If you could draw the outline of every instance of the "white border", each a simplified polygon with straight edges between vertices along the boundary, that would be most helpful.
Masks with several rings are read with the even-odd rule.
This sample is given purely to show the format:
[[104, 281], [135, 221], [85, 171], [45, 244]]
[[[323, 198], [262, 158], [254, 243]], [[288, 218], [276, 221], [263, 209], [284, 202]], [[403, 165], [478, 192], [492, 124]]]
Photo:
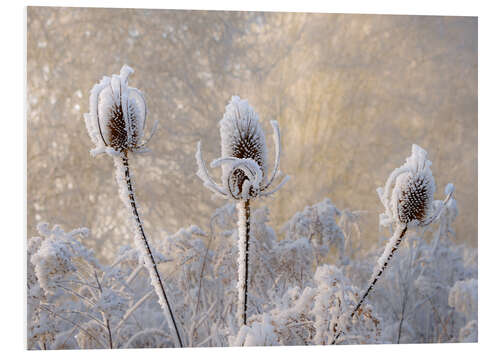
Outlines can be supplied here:
[[[434, 0], [404, 1], [338, 1], [334, 2], [312, 0], [279, 2], [275, 1], [204, 1], [103, 0], [93, 1], [21, 1], [4, 5], [0, 13], [2, 64], [2, 75], [7, 77], [7, 82], [2, 82], [0, 100], [2, 131], [1, 173], [2, 203], [1, 267], [2, 281], [0, 326], [1, 330], [2, 352], [6, 356], [25, 352], [25, 269], [26, 207], [26, 129], [25, 104], [26, 6], [78, 6], [101, 7], [242, 10], [391, 14], [479, 16], [479, 227], [479, 344], [459, 344], [387, 346], [288, 347], [270, 348], [225, 348], [170, 350], [87, 351], [61, 352], [73, 354], [82, 353], [94, 355], [115, 354], [122, 356], [145, 354], [152, 355], [169, 354], [177, 356], [196, 355], [262, 354], [266, 355], [304, 354], [311, 353], [323, 355], [342, 354], [354, 355], [415, 356], [444, 354], [463, 355], [480, 354], [493, 355], [492, 351], [499, 350], [495, 344], [500, 320], [498, 302], [500, 294], [498, 274], [499, 234], [496, 228], [499, 172], [498, 145], [500, 131], [498, 109], [499, 53], [499, 13], [494, 6], [476, 1], [438, 1]], [[59, 352], [42, 352], [51, 355]]]

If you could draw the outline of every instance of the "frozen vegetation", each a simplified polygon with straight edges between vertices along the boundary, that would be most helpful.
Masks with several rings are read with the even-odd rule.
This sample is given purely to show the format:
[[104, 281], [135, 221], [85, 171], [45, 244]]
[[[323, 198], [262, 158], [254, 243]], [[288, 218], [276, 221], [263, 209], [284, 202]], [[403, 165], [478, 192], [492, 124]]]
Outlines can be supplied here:
[[381, 242], [368, 248], [359, 225], [362, 212], [339, 209], [327, 198], [296, 213], [277, 231], [270, 225], [268, 207], [252, 208], [250, 202], [275, 192], [288, 179], [267, 191], [279, 174], [280, 138], [278, 124], [274, 124], [276, 158], [270, 178], [267, 173], [265, 140], [257, 115], [244, 99], [232, 98], [220, 123], [222, 156], [211, 164], [215, 168], [222, 166], [222, 185], [215, 184], [203, 161], [199, 144], [196, 157], [199, 178], [217, 195], [231, 200], [212, 214], [152, 244], [146, 237], [135, 201], [135, 192], [128, 164], [128, 152], [143, 151], [142, 137], [146, 113], [145, 103], [127, 99], [129, 67], [124, 66], [120, 76], [106, 77], [92, 90], [86, 123], [90, 135], [97, 147], [92, 153], [106, 153], [114, 159], [120, 196], [130, 215], [129, 225], [137, 245], [119, 247], [111, 264], [103, 264], [85, 244], [90, 232], [84, 227], [66, 233], [58, 225], [38, 224], [39, 235], [28, 240], [28, 342], [31, 349], [169, 347], [394, 343], [477, 341], [477, 258], [475, 250], [453, 242], [454, 232], [452, 226], [458, 213], [453, 184], [446, 185], [444, 201], [434, 200], [436, 186], [426, 151], [415, 144], [405, 163], [390, 174], [384, 187], [377, 190], [385, 211], [380, 215]]
[[238, 314], [241, 324], [247, 325], [249, 247], [251, 233], [251, 199], [269, 196], [280, 189], [289, 180], [287, 175], [274, 189], [269, 188], [280, 174], [279, 166], [281, 151], [279, 127], [277, 121], [272, 121], [276, 155], [272, 175], [268, 178], [266, 161], [267, 157], [267, 150], [264, 133], [260, 124], [258, 116], [246, 100], [241, 100], [238, 96], [233, 96], [226, 108], [226, 112], [220, 122], [221, 146], [222, 157], [212, 162], [211, 167], [222, 167], [222, 186], [217, 185], [208, 173], [201, 155], [201, 143], [198, 143], [196, 158], [198, 166], [197, 174], [204, 184], [208, 188], [215, 194], [228, 199], [237, 200], [238, 222]]
[[[249, 276], [248, 326], [240, 326], [237, 315], [238, 301], [238, 236], [236, 203], [228, 203], [215, 211], [213, 215], [160, 240], [154, 250], [155, 260], [164, 273], [163, 278], [186, 346], [298, 345], [327, 344], [333, 342], [333, 325], [337, 322], [344, 332], [337, 343], [401, 343], [477, 341], [477, 254], [475, 250], [453, 243], [453, 222], [457, 215], [457, 202], [451, 198], [437, 220], [422, 230], [409, 230], [386, 271], [357, 315], [348, 318], [371, 274], [391, 232], [384, 233], [380, 244], [364, 248], [363, 233], [358, 230], [359, 214], [348, 210], [340, 211], [328, 198], [297, 213], [279, 230], [268, 225], [269, 209], [263, 208], [252, 211]], [[39, 235], [29, 240], [28, 291], [28, 328], [29, 348], [38, 349], [81, 348], [172, 347], [176, 345], [175, 335], [161, 310], [145, 266], [138, 263], [138, 250], [127, 245], [117, 248], [114, 261], [108, 265], [101, 264], [84, 244], [89, 233], [85, 228], [64, 232], [59, 227], [40, 224]]]
[[[465, 18], [216, 12], [148, 11], [94, 9], [32, 8], [28, 12], [28, 186], [27, 333], [29, 349], [61, 349], [456, 342], [477, 342], [477, 188], [475, 158], [477, 127], [477, 21]], [[141, 91], [127, 84], [133, 70], [125, 65], [118, 75], [106, 76], [90, 89], [97, 78], [126, 59], [140, 74], [132, 78]], [[161, 120], [161, 129], [149, 145], [157, 124], [146, 136], [146, 116]], [[81, 114], [88, 110], [84, 122], [94, 146], [90, 154]], [[260, 114], [245, 100], [231, 94], [244, 92]], [[206, 166], [200, 139], [205, 157], [217, 158]], [[213, 118], [222, 118], [217, 129]]]

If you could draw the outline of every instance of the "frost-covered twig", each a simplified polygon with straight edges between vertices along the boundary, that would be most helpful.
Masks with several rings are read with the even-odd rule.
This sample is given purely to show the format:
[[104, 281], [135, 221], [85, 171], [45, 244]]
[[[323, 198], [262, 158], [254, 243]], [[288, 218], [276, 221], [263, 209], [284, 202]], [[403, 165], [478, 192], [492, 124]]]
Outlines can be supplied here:
[[[353, 310], [350, 315], [351, 320], [362, 306], [362, 305], [388, 265], [389, 262], [392, 258], [395, 252], [399, 247], [402, 240], [407, 231], [407, 226], [399, 225], [395, 231], [392, 237], [386, 246], [383, 254], [379, 260], [379, 263], [371, 278], [368, 286], [361, 297]], [[342, 330], [339, 330], [335, 336], [332, 344], [335, 344], [342, 333]], [[336, 331], [338, 326], [336, 323], [333, 330]]]
[[[330, 344], [338, 331], [343, 330], [337, 344], [396, 343], [401, 325], [401, 342], [452, 342], [477, 340], [477, 268], [475, 254], [470, 257], [470, 248], [454, 243], [447, 235], [457, 210], [454, 198], [449, 200], [439, 219], [439, 224], [424, 230], [442, 236], [438, 243], [424, 239], [421, 230], [404, 235], [409, 244], [402, 242], [382, 275], [355, 315], [349, 318], [365, 291], [359, 283], [367, 268], [367, 257], [382, 253], [383, 248], [362, 252], [341, 267], [314, 264], [315, 248], [325, 244], [329, 247], [342, 242], [337, 232], [333, 203], [326, 200], [305, 208], [285, 224], [279, 237], [269, 224], [269, 209], [252, 207], [247, 325], [240, 325], [237, 313], [238, 292], [235, 288], [238, 271], [238, 244], [229, 244], [228, 239], [237, 236], [238, 202], [231, 202], [221, 207], [212, 215], [210, 232], [205, 233], [194, 225], [166, 238], [165, 244], [152, 247], [156, 263], [174, 260], [178, 268], [170, 279], [172, 287], [167, 293], [181, 306], [185, 324], [181, 332], [184, 346], [271, 345], [307, 345]], [[106, 321], [100, 316], [103, 311], [109, 318], [114, 348], [135, 347], [164, 347], [176, 345], [173, 329], [165, 330], [169, 322], [158, 309], [156, 294], [148, 279], [130, 279], [146, 266], [138, 263], [137, 250], [126, 246], [119, 249], [112, 264], [101, 264], [85, 246], [90, 240], [61, 231], [57, 226], [53, 229], [39, 229], [40, 235], [28, 239], [28, 345], [30, 349], [109, 348]], [[198, 312], [195, 308], [200, 289], [199, 279], [204, 260], [205, 264]], [[214, 234], [207, 254], [207, 248], [209, 234]], [[66, 319], [57, 317], [43, 308], [47, 308]], [[401, 292], [407, 293], [407, 299], [401, 300]], [[103, 293], [96, 284], [95, 271]], [[161, 330], [164, 334], [158, 334], [150, 328]], [[401, 303], [406, 305], [401, 315]], [[336, 322], [337, 331], [331, 331]]]
[[389, 262], [392, 258], [395, 252], [399, 247], [401, 242], [407, 231], [407, 226], [399, 225], [398, 226], [393, 235], [387, 244], [383, 254], [379, 259], [378, 265], [375, 271], [372, 276], [371, 281], [368, 287], [357, 304], [351, 316], [351, 319], [359, 309], [367, 297], [370, 292], [374, 287], [380, 277], [384, 271], [387, 267]]
[[242, 325], [247, 325], [248, 281], [248, 254], [251, 234], [250, 229], [251, 209], [249, 200], [268, 196], [277, 191], [288, 179], [287, 175], [275, 189], [269, 189], [279, 174], [279, 164], [281, 151], [279, 127], [276, 121], [270, 122], [273, 126], [276, 156], [271, 177], [267, 179], [267, 151], [264, 133], [260, 125], [258, 116], [246, 100], [242, 100], [234, 95], [227, 106], [223, 117], [220, 122], [221, 146], [221, 158], [213, 161], [211, 167], [222, 167], [222, 184], [218, 185], [209, 174], [201, 154], [201, 142], [198, 143], [196, 158], [198, 166], [197, 174], [203, 182], [205, 186], [217, 195], [224, 198], [238, 200], [238, 228], [239, 235], [238, 282], [238, 315]]
[[[147, 109], [143, 94], [138, 90], [128, 86], [128, 76], [134, 71], [126, 65], [121, 70], [119, 75], [114, 75], [110, 78], [105, 76], [100, 82], [93, 87], [90, 97], [90, 112], [84, 115], [89, 135], [97, 147], [90, 152], [94, 155], [105, 152], [113, 157], [116, 169], [116, 177], [121, 199], [129, 211], [136, 245], [139, 252], [149, 272], [151, 282], [159, 298], [159, 302], [166, 317], [176, 334], [178, 345], [182, 347], [182, 340], [155, 261], [140, 218], [135, 198], [135, 193], [128, 161], [128, 152], [147, 152], [145, 145], [149, 139], [143, 141]], [[155, 123], [153, 133], [156, 127]]]
[[240, 302], [238, 305], [238, 315], [245, 326], [247, 323], [248, 287], [248, 269], [249, 257], [250, 225], [250, 200], [244, 200], [239, 202], [238, 203], [238, 232], [239, 238], [238, 277], [238, 298]]
[[202, 284], [205, 270], [207, 263], [208, 254], [210, 250], [210, 246], [214, 237], [215, 232], [214, 231], [214, 220], [216, 216], [217, 215], [213, 215], [210, 220], [210, 233], [208, 238], [208, 242], [203, 259], [202, 265], [200, 271], [198, 286], [197, 300], [195, 310], [195, 314], [198, 314], [199, 306], [200, 306], [201, 296]]
[[81, 326], [77, 323], [61, 315], [56, 312], [51, 310], [43, 305], [39, 305], [39, 308], [46, 311], [63, 320], [69, 323], [80, 330], [81, 331], [95, 341], [101, 346], [104, 348], [105, 346], [103, 342], [98, 338], [89, 333], [85, 328]]
[[119, 331], [122, 326], [135, 311], [148, 299], [153, 295], [154, 291], [152, 290], [148, 292], [147, 292], [143, 297], [138, 300], [137, 301], [133, 306], [129, 308], [121, 318], [120, 322], [116, 325], [116, 330]]
[[[385, 213], [380, 215], [380, 225], [386, 225], [396, 224], [396, 229], [392, 237], [388, 242], [375, 268], [367, 288], [349, 317], [354, 317], [388, 265], [409, 227], [425, 226], [430, 224], [438, 218], [442, 210], [453, 194], [453, 185], [448, 184], [445, 191], [447, 195], [446, 200], [437, 203], [433, 201], [435, 186], [434, 178], [430, 169], [431, 163], [427, 158], [427, 152], [415, 143], [412, 147], [412, 155], [406, 159], [406, 163], [392, 172], [387, 181], [384, 189], [379, 187], [377, 191], [382, 202], [386, 209]], [[342, 333], [340, 329], [336, 334], [332, 344], [335, 344]], [[337, 325], [336, 323], [333, 330], [336, 331]]]
[[151, 328], [149, 329], [145, 329], [138, 332], [131, 337], [129, 339], [127, 342], [124, 346], [124, 348], [132, 348], [134, 342], [144, 336], [155, 336], [155, 335], [168, 339], [171, 337], [167, 335], [163, 332], [164, 331], [155, 328]]
[[[113, 342], [111, 329], [109, 319], [104, 312], [101, 312], [102, 315], [104, 320], [105, 320], [105, 326], [107, 330], [108, 334], [108, 338], [109, 344], [110, 349], [113, 349]], [[94, 275], [97, 285], [98, 289], [102, 295], [103, 292], [102, 287], [97, 275], [97, 273], [94, 269]]]
[[[145, 235], [143, 225], [140, 218], [135, 200], [134, 190], [127, 157], [125, 152], [120, 159], [115, 158], [115, 163], [117, 170], [117, 181], [120, 188], [120, 195], [124, 203], [131, 209], [131, 213], [135, 228], [135, 241], [138, 249], [141, 253], [143, 259], [149, 273], [152, 284], [159, 298], [160, 304], [173, 328], [176, 333], [179, 346], [182, 347], [182, 344], [178, 328], [174, 318], [172, 308], [169, 302], [153, 255], [148, 241]], [[127, 191], [125, 193], [122, 186], [123, 182], [126, 182]]]

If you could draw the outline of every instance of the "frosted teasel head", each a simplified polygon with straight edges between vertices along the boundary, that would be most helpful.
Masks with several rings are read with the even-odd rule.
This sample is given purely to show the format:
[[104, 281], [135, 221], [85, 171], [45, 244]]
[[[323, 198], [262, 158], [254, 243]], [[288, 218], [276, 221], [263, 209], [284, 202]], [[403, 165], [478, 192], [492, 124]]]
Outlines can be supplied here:
[[272, 173], [268, 177], [267, 166], [267, 150], [264, 133], [260, 124], [258, 116], [246, 100], [242, 100], [237, 96], [233, 96], [227, 106], [223, 118], [219, 121], [221, 140], [221, 158], [214, 160], [211, 164], [211, 168], [222, 167], [221, 185], [216, 184], [207, 171], [201, 152], [201, 142], [198, 143], [196, 158], [198, 166], [197, 174], [202, 180], [205, 186], [219, 196], [239, 200], [244, 200], [253, 198], [269, 196], [278, 190], [289, 180], [288, 175], [273, 189], [269, 189], [280, 174], [279, 166], [281, 151], [279, 126], [276, 120], [271, 121], [276, 154]]
[[380, 215], [380, 225], [387, 226], [395, 222], [406, 226], [425, 226], [430, 224], [436, 220], [440, 215], [444, 207], [448, 202], [452, 196], [454, 189], [452, 184], [447, 185], [445, 191], [446, 197], [444, 201], [434, 201], [435, 183], [430, 167], [432, 162], [427, 159], [427, 152], [416, 144], [413, 144], [411, 156], [407, 158], [405, 164], [393, 171], [390, 175], [386, 183], [384, 188], [380, 187], [377, 190], [380, 199], [385, 208], [385, 213]]
[[126, 152], [147, 152], [145, 146], [155, 132], [157, 125], [156, 121], [149, 139], [144, 140], [144, 131], [147, 114], [147, 108], [144, 96], [138, 89], [128, 86], [128, 76], [135, 71], [130, 67], [124, 64], [119, 75], [114, 74], [110, 77], [104, 76], [99, 83], [95, 84], [91, 91], [90, 98], [90, 111], [84, 115], [87, 129], [92, 140], [96, 146], [91, 152], [94, 156], [105, 151], [111, 155]]

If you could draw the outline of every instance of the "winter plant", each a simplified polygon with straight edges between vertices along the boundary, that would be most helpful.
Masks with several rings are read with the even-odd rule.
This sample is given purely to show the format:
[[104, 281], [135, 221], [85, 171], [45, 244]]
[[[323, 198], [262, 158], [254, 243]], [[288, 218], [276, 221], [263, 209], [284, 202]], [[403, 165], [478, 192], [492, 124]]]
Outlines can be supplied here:
[[[381, 240], [369, 247], [364, 237], [363, 211], [340, 209], [327, 197], [293, 214], [281, 227], [271, 227], [268, 207], [250, 207], [253, 200], [271, 195], [284, 185], [288, 176], [275, 186], [274, 182], [280, 175], [280, 134], [277, 122], [272, 121], [276, 156], [272, 171], [268, 172], [266, 142], [258, 117], [247, 101], [233, 96], [220, 123], [221, 157], [210, 164], [222, 170], [221, 184], [217, 184], [209, 174], [202, 158], [200, 142], [196, 154], [197, 174], [211, 191], [229, 201], [210, 214], [175, 232], [161, 237], [154, 247], [146, 237], [135, 197], [134, 183], [128, 161], [129, 153], [147, 152], [144, 130], [147, 112], [144, 96], [139, 90], [129, 87], [127, 80], [133, 69], [124, 66], [119, 75], [104, 78], [90, 91], [90, 113], [85, 115], [86, 125], [95, 147], [91, 154], [107, 153], [114, 160], [120, 196], [128, 211], [136, 248], [125, 245], [117, 248], [109, 263], [101, 261], [86, 244], [92, 233], [86, 227], [65, 231], [59, 225], [38, 224], [38, 234], [28, 240], [27, 290], [28, 310], [28, 348], [36, 349], [116, 348], [293, 345], [446, 342], [477, 341], [477, 250], [456, 243], [453, 225], [459, 211], [452, 183], [445, 186], [445, 200], [434, 200], [435, 184], [426, 152], [416, 144], [404, 164], [391, 173], [384, 187], [376, 190], [385, 209], [379, 220]], [[160, 278], [159, 264], [168, 263], [169, 270]]]
[[267, 150], [264, 133], [260, 124], [258, 115], [249, 104], [247, 100], [242, 100], [234, 95], [227, 106], [223, 117], [219, 123], [221, 139], [221, 158], [214, 160], [211, 164], [211, 168], [222, 167], [221, 185], [216, 184], [207, 171], [206, 167], [201, 154], [201, 142], [199, 142], [196, 157], [198, 168], [197, 174], [203, 182], [205, 186], [220, 197], [237, 201], [238, 215], [239, 248], [238, 271], [238, 292], [239, 296], [238, 313], [242, 326], [247, 324], [249, 248], [251, 233], [251, 214], [250, 201], [262, 197], [269, 196], [278, 190], [285, 184], [289, 177], [287, 176], [273, 189], [269, 188], [280, 174], [279, 167], [281, 148], [279, 127], [277, 121], [270, 121], [274, 131], [275, 153], [275, 160], [272, 174], [268, 178], [267, 165]]
[[[373, 264], [381, 254], [381, 245], [376, 243], [371, 247], [363, 240], [364, 232], [361, 213], [347, 209], [339, 210], [328, 198], [303, 209], [276, 231], [269, 223], [269, 210], [265, 207], [252, 210], [249, 282], [251, 287], [248, 325], [240, 326], [237, 315], [238, 300], [235, 277], [238, 271], [238, 236], [236, 203], [230, 202], [216, 209], [212, 215], [161, 239], [153, 254], [158, 264], [167, 262], [175, 268], [166, 278], [175, 315], [181, 327], [184, 346], [299, 345], [328, 344], [334, 339], [333, 326], [336, 322], [344, 332], [337, 342], [344, 344], [477, 341], [477, 250], [454, 242], [453, 223], [457, 216], [457, 203], [452, 196], [434, 223], [419, 230], [409, 230], [384, 275], [354, 318], [349, 318], [362, 292], [360, 288], [370, 277]], [[92, 234], [83, 228], [65, 232], [60, 228], [40, 224], [39, 235], [28, 240], [28, 336], [30, 349], [109, 348], [112, 342], [113, 348], [172, 347], [176, 345], [175, 333], [167, 327], [149, 280], [146, 267], [138, 261], [138, 251], [127, 246], [118, 247], [110, 263], [101, 263], [85, 245]], [[343, 246], [344, 258], [335, 254]]]
[[130, 170], [128, 159], [128, 153], [147, 151], [146, 144], [155, 132], [156, 123], [148, 140], [143, 141], [145, 125], [147, 114], [147, 108], [144, 96], [138, 89], [128, 86], [128, 76], [133, 73], [133, 69], [124, 64], [119, 75], [105, 76], [92, 89], [90, 97], [90, 112], [84, 115], [88, 132], [96, 147], [91, 152], [93, 156], [104, 152], [112, 157], [116, 168], [116, 178], [121, 198], [130, 215], [130, 221], [137, 248], [141, 253], [140, 259], [143, 260], [149, 271], [151, 280], [167, 319], [171, 324], [176, 333], [178, 345], [182, 348], [182, 343], [178, 328], [154, 258], [140, 218], [136, 201], [133, 179]]
[[[356, 314], [386, 268], [389, 262], [400, 245], [409, 227], [423, 227], [427, 226], [436, 220], [451, 197], [454, 189], [452, 184], [448, 184], [445, 191], [447, 195], [444, 201], [434, 201], [435, 183], [430, 167], [431, 163], [427, 158], [427, 152], [414, 143], [411, 155], [402, 166], [396, 169], [389, 175], [384, 188], [378, 188], [377, 192], [386, 212], [380, 215], [380, 222], [382, 226], [396, 225], [393, 235], [387, 243], [383, 253], [378, 260], [368, 286], [351, 314], [351, 319]], [[333, 342], [335, 344], [342, 331], [338, 330]]]

